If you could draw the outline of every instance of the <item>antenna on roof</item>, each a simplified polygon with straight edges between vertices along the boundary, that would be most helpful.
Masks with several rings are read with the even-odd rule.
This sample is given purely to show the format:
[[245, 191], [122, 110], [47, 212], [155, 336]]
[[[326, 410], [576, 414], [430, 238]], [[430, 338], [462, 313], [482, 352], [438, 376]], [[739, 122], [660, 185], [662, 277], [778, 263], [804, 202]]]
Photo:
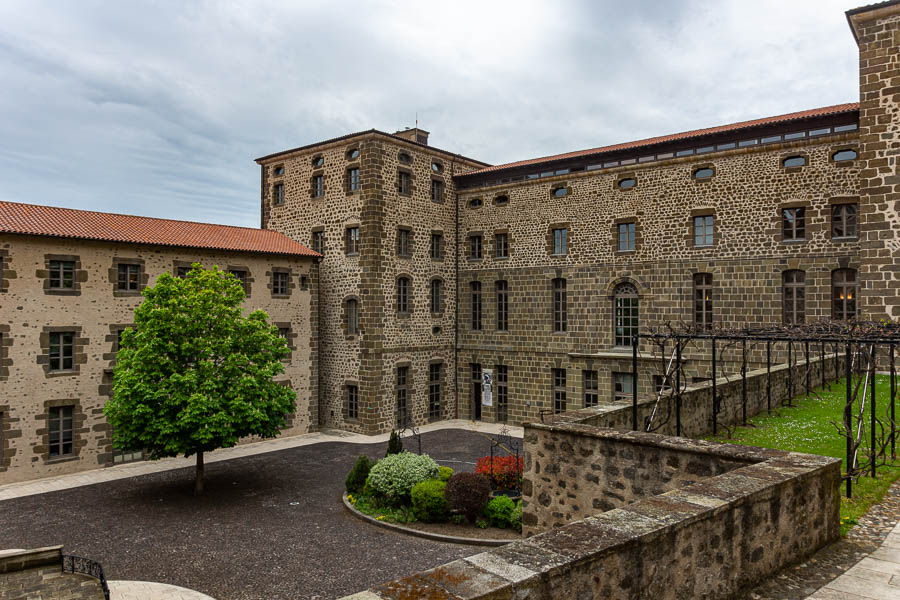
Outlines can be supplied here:
[[415, 126], [416, 130], [418, 128], [418, 124], [417, 111], [415, 113]]

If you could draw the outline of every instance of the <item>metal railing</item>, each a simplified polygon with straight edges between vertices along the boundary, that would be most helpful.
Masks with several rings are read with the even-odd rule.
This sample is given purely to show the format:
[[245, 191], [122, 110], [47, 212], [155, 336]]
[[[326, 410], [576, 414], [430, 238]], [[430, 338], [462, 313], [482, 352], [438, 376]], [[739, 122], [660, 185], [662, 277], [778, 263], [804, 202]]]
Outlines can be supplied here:
[[105, 600], [110, 600], [110, 593], [103, 569], [100, 563], [86, 558], [73, 555], [62, 555], [62, 572], [85, 575], [99, 580], [103, 591]]

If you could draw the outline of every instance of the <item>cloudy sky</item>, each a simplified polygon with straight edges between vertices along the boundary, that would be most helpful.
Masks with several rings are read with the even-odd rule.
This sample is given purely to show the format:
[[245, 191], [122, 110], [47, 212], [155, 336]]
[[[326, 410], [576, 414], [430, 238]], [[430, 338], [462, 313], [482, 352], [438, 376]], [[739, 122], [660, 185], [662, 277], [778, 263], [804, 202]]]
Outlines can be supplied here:
[[392, 131], [413, 125], [416, 113], [435, 146], [494, 164], [857, 100], [857, 51], [843, 12], [865, 2], [821, 0], [583, 1], [334, 2], [290, 0], [152, 1], [69, 1], [3, 0], [0, 4], [0, 199], [257, 227], [259, 173], [254, 157], [372, 127]]

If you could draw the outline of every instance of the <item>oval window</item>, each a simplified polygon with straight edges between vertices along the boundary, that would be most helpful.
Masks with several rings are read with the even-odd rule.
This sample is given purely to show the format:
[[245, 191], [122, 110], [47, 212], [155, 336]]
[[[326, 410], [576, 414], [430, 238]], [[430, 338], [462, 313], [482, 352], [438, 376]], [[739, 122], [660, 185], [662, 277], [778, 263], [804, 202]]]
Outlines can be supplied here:
[[836, 162], [848, 161], [853, 160], [857, 158], [857, 151], [852, 149], [846, 149], [838, 151], [832, 155], [832, 159]]
[[398, 155], [398, 160], [402, 163], [408, 164], [412, 162], [411, 156], [408, 153], [402, 152]]
[[351, 160], [358, 158], [360, 153], [358, 149], [352, 149], [348, 151], [347, 156], [348, 159]]
[[630, 189], [636, 187], [636, 179], [630, 177], [619, 180], [617, 185], [621, 189]]
[[283, 166], [279, 166], [274, 169], [274, 175], [276, 176], [280, 176], [284, 175], [284, 168]]
[[478, 208], [482, 206], [482, 199], [478, 198], [475, 198], [469, 201], [469, 208]]
[[499, 195], [501, 196], [497, 196], [494, 200], [494, 204], [500, 206], [508, 204], [509, 200], [509, 199], [507, 195]]
[[313, 158], [312, 162], [312, 166], [315, 167], [320, 167], [324, 165], [324, 157], [320, 156]]
[[714, 175], [714, 171], [712, 168], [704, 167], [705, 168], [700, 168], [694, 171], [693, 176], [697, 179], [705, 179], [710, 178]]
[[554, 188], [552, 191], [552, 196], [558, 198], [563, 197], [567, 195], [568, 193], [568, 189], [564, 187], [560, 187], [558, 188]]
[[806, 165], [807, 161], [806, 157], [802, 156], [790, 156], [792, 157], [785, 158], [783, 162], [783, 167], [788, 168], [801, 167]]
[[439, 173], [443, 171], [443, 167], [440, 163], [436, 162], [432, 162], [432, 169], [435, 173]]

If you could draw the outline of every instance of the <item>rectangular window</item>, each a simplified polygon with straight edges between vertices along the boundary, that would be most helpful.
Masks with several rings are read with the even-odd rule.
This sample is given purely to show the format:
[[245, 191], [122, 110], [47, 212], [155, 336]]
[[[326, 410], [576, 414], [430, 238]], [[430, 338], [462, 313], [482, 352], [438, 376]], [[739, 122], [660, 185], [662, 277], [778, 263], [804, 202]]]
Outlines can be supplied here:
[[411, 232], [407, 229], [398, 229], [397, 234], [397, 255], [403, 257], [409, 257], [411, 254]]
[[315, 175], [312, 179], [312, 194], [314, 198], [324, 197], [324, 175]]
[[782, 210], [782, 237], [783, 241], [801, 240], [805, 239], [805, 208], [800, 207], [798, 208], [786, 208]]
[[701, 247], [712, 246], [714, 242], [714, 215], [705, 215], [703, 216], [695, 216], [693, 220], [694, 226], [694, 247]]
[[438, 279], [431, 280], [430, 301], [430, 311], [433, 313], [440, 313], [442, 306], [442, 281]]
[[618, 224], [618, 252], [630, 252], [635, 250], [635, 223], [622, 223]]
[[432, 233], [431, 236], [431, 252], [430, 252], [432, 260], [441, 260], [443, 257], [443, 235], [439, 233]]
[[75, 261], [67, 261], [51, 260], [49, 263], [49, 288], [56, 290], [69, 290], [74, 289], [74, 281]]
[[113, 445], [113, 464], [121, 464], [143, 460], [143, 451], [139, 450], [127, 450], [121, 449]]
[[443, 195], [444, 185], [442, 181], [432, 180], [431, 193], [431, 197], [432, 201], [437, 202], [443, 202]]
[[282, 337], [290, 346], [291, 331], [291, 327], [278, 327], [278, 333], [280, 337]]
[[497, 331], [508, 331], [509, 301], [509, 297], [508, 282], [504, 280], [498, 280], [496, 284], [497, 316]]
[[309, 286], [309, 279], [307, 275], [301, 275], [300, 278], [300, 289], [303, 290], [307, 290]]
[[124, 291], [138, 291], [141, 271], [141, 266], [136, 264], [118, 264], [117, 269], [117, 289]]
[[400, 171], [399, 174], [398, 186], [398, 190], [400, 194], [411, 194], [411, 175], [404, 171]]
[[473, 330], [482, 330], [482, 282], [474, 281], [470, 283], [471, 291], [472, 311], [471, 315], [472, 319], [471, 323]]
[[552, 284], [553, 292], [553, 332], [567, 332], [567, 284], [565, 279], [558, 278], [553, 280]]
[[483, 239], [481, 235], [469, 235], [469, 259], [476, 259], [480, 260], [482, 257], [482, 245]]
[[494, 242], [495, 250], [495, 258], [509, 258], [508, 233], [496, 233]]
[[672, 387], [664, 375], [654, 375], [654, 388], [656, 393], [671, 391]]
[[472, 416], [475, 420], [479, 420], [481, 416], [482, 390], [482, 371], [481, 364], [477, 363], [470, 363], [471, 381], [471, 386], [470, 391], [472, 406]]
[[320, 254], [324, 254], [325, 248], [325, 231], [314, 231], [312, 234], [312, 246], [314, 251]]
[[272, 295], [288, 295], [289, 291], [289, 273], [280, 271], [276, 271], [272, 273]]
[[557, 368], [552, 369], [553, 393], [553, 409], [555, 414], [561, 413], [566, 411], [566, 369]]
[[180, 266], [176, 268], [176, 277], [182, 279], [186, 278], [191, 269], [191, 267], [184, 266]]
[[360, 172], [359, 168], [351, 168], [347, 170], [347, 185], [348, 191], [358, 191], [360, 188]]
[[567, 254], [567, 229], [563, 228], [557, 228], [552, 230], [553, 240], [553, 255], [563, 255]]
[[349, 419], [358, 419], [359, 415], [359, 394], [357, 385], [347, 385], [347, 414]]
[[245, 296], [248, 292], [248, 275], [246, 270], [230, 269], [232, 270], [227, 271], [236, 278], [241, 284], [244, 290]]
[[346, 305], [347, 335], [357, 335], [359, 332], [359, 314], [358, 303], [356, 299], [348, 299]]
[[397, 428], [404, 428], [408, 423], [409, 418], [408, 411], [408, 383], [409, 367], [397, 367], [396, 394], [396, 422]]
[[410, 309], [409, 305], [410, 283], [410, 279], [405, 277], [401, 277], [397, 279], [397, 313], [409, 313]]
[[593, 407], [598, 405], [599, 401], [599, 385], [598, 374], [596, 370], [583, 370], [584, 407]]
[[442, 394], [441, 385], [442, 364], [438, 363], [429, 365], [429, 421], [441, 420], [442, 401], [441, 394]]
[[630, 403], [633, 399], [634, 387], [634, 379], [632, 373], [620, 373], [613, 373], [614, 389], [614, 401], [621, 402], [629, 401]]
[[858, 209], [856, 204], [837, 204], [832, 206], [832, 239], [853, 239], [858, 236], [857, 229], [857, 215]]
[[805, 320], [805, 272], [801, 270], [789, 270], [783, 272], [782, 276], [783, 282], [783, 319], [785, 324], [802, 324]]
[[697, 327], [701, 329], [711, 329], [713, 316], [712, 291], [712, 274], [708, 273], [698, 273], [694, 275], [694, 322]]
[[284, 202], [284, 183], [279, 183], [274, 185], [273, 191], [274, 205], [282, 205]]
[[49, 334], [50, 341], [49, 350], [49, 371], [62, 371], [74, 369], [74, 332], [54, 332]]
[[359, 227], [351, 227], [346, 229], [345, 236], [345, 252], [349, 255], [354, 255], [359, 253]]
[[63, 406], [49, 408], [49, 429], [48, 433], [49, 453], [50, 458], [57, 458], [74, 455], [74, 451], [73, 434], [74, 406]]
[[495, 365], [495, 375], [496, 411], [496, 418], [497, 422], [507, 422], [508, 418], [508, 366], [504, 365]]

